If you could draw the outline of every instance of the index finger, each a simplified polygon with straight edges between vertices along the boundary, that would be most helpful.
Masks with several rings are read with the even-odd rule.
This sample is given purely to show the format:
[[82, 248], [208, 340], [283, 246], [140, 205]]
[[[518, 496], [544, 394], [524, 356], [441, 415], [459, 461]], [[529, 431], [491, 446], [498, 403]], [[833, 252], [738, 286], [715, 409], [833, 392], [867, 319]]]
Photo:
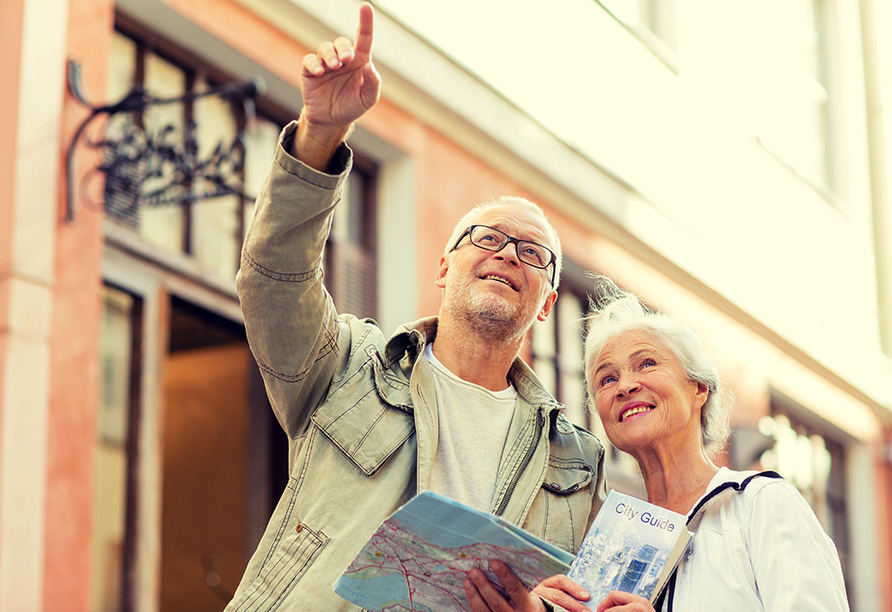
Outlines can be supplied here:
[[358, 54], [370, 55], [372, 46], [374, 25], [374, 9], [370, 3], [364, 2], [360, 8], [360, 16], [355, 45], [355, 49]]

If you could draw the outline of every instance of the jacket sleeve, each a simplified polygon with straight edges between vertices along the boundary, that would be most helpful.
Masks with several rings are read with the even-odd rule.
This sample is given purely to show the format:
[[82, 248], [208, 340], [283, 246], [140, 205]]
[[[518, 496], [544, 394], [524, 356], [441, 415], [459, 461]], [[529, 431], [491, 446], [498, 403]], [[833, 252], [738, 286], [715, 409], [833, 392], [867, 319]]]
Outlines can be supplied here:
[[236, 282], [249, 344], [263, 376], [273, 410], [289, 437], [296, 438], [306, 430], [313, 411], [324, 399], [337, 366], [339, 325], [332, 301], [324, 287], [321, 265], [323, 249], [330, 229], [331, 217], [352, 163], [352, 154], [344, 144], [338, 149], [330, 167], [334, 175], [315, 171], [288, 154], [285, 149], [297, 130], [295, 122], [286, 127], [280, 136], [274, 161], [257, 199], [254, 216], [246, 235]]
[[757, 585], [765, 610], [773, 612], [792, 611], [848, 611], [844, 582], [836, 547], [824, 531], [813, 512], [799, 492], [787, 481], [775, 480], [759, 488], [754, 497], [748, 535], [752, 563]]

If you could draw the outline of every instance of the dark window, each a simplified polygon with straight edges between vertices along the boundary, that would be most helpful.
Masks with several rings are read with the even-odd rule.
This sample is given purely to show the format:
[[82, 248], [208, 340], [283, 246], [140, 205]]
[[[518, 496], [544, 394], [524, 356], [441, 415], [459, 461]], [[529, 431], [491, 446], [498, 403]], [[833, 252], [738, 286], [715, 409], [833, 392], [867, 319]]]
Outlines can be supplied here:
[[759, 423], [759, 431], [773, 441], [773, 446], [762, 454], [760, 463], [763, 468], [775, 470], [796, 486], [811, 506], [824, 529], [833, 540], [838, 551], [846, 583], [851, 585], [851, 549], [848, 525], [848, 513], [846, 499], [846, 451], [844, 443], [832, 434], [830, 428], [801, 415], [798, 409], [788, 409], [786, 402], [772, 401], [771, 416], [764, 416]]
[[[208, 198], [202, 196], [216, 191], [216, 185], [207, 179], [197, 178], [178, 179], [180, 172], [171, 165], [144, 161], [131, 164], [115, 179], [106, 178], [104, 202], [108, 216], [119, 224], [137, 231], [144, 242], [164, 251], [184, 254], [195, 260], [206, 274], [231, 279], [238, 265], [241, 243], [260, 181], [273, 158], [276, 140], [288, 114], [261, 98], [256, 103], [257, 114], [248, 122], [243, 105], [208, 96], [175, 103], [152, 105], [141, 112], [115, 115], [108, 123], [106, 134], [113, 137], [126, 133], [154, 141], [201, 160], [207, 160], [219, 144], [224, 157], [211, 165], [224, 171], [241, 193]], [[238, 80], [198, 60], [139, 25], [118, 14], [113, 40], [106, 96], [110, 102], [119, 101], [133, 86], [141, 86], [150, 96], [167, 99], [197, 93]], [[186, 150], [187, 130], [195, 135], [197, 150]], [[153, 164], [162, 170], [159, 175], [145, 178], [146, 167]], [[240, 127], [246, 128], [241, 145], [233, 145]]]
[[568, 281], [565, 271], [559, 289], [559, 297], [546, 321], [536, 323], [533, 327], [531, 348], [532, 352], [532, 367], [545, 386], [565, 406], [564, 415], [577, 425], [590, 428], [590, 421], [587, 413], [583, 357], [584, 317], [588, 310], [588, 299], [582, 288]]
[[605, 469], [610, 487], [631, 495], [643, 497], [644, 493], [636, 462], [631, 456], [618, 450], [611, 444], [593, 407], [589, 405], [584, 368], [585, 317], [591, 312], [590, 299], [597, 305], [601, 296], [595, 293], [595, 285], [582, 268], [573, 262], [565, 259], [559, 287], [559, 297], [551, 314], [545, 322], [537, 322], [532, 329], [532, 366], [545, 386], [565, 407], [564, 414], [572, 422], [593, 432], [605, 448]]
[[377, 190], [377, 169], [375, 165], [355, 154], [353, 168], [346, 184], [345, 194], [335, 210], [331, 231], [326, 246], [324, 265], [327, 288], [331, 293], [338, 311], [371, 318], [376, 317], [377, 285], [376, 265], [377, 255], [375, 194]]
[[136, 490], [138, 453], [137, 448], [140, 407], [140, 371], [142, 303], [135, 296], [107, 285], [103, 290], [103, 299], [99, 343], [100, 375], [94, 458], [93, 520], [92, 541], [93, 611], [134, 610], [134, 586], [136, 555]]

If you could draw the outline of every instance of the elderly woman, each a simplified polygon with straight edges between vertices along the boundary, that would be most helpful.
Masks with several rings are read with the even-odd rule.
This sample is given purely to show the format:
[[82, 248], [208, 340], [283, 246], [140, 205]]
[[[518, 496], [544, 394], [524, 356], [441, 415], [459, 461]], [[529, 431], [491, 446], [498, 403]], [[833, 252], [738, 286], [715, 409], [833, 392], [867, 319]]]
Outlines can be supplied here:
[[[597, 313], [591, 317], [586, 342], [587, 387], [610, 442], [637, 459], [649, 502], [688, 516], [690, 530], [695, 532], [691, 554], [682, 561], [656, 608], [683, 612], [727, 610], [731, 611], [848, 610], [845, 589], [836, 549], [802, 496], [791, 484], [775, 475], [733, 471], [716, 465], [713, 454], [724, 445], [729, 435], [728, 417], [730, 401], [723, 390], [716, 367], [705, 352], [698, 334], [677, 318], [645, 309], [634, 295], [621, 291], [604, 276], [597, 279], [606, 297]], [[640, 597], [614, 591], [598, 605], [597, 611], [652, 611], [652, 604]]]

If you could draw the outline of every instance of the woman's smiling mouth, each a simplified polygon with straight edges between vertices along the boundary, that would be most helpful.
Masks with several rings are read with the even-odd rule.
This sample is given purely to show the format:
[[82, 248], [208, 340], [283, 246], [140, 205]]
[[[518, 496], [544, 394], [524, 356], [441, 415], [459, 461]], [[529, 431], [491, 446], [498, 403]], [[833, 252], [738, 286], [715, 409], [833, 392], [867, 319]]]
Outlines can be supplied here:
[[655, 406], [641, 402], [636, 402], [624, 408], [620, 414], [619, 421], [622, 422], [627, 418], [647, 411], [653, 410]]

